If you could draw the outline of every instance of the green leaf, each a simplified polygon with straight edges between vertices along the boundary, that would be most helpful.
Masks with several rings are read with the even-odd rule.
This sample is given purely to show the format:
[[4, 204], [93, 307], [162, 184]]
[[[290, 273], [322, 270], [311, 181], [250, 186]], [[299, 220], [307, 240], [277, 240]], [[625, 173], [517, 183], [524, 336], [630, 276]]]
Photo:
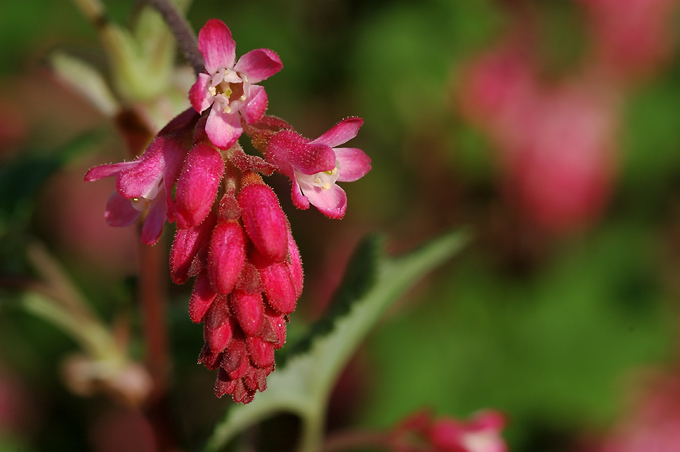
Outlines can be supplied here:
[[234, 406], [228, 412], [223, 422], [218, 424], [205, 449], [208, 452], [218, 451], [240, 432], [246, 428], [278, 412], [288, 412], [298, 415], [302, 420], [303, 426], [300, 451], [318, 450], [323, 433], [325, 409], [328, 397], [340, 372], [364, 338], [386, 309], [402, 294], [428, 272], [457, 253], [468, 240], [468, 234], [464, 232], [453, 232], [438, 238], [405, 256], [397, 258], [386, 258], [382, 252], [382, 240], [374, 236], [365, 239], [359, 246], [352, 259], [342, 283], [326, 316], [311, 328], [310, 334], [293, 347], [285, 365], [281, 367], [268, 378], [268, 388], [247, 405]]

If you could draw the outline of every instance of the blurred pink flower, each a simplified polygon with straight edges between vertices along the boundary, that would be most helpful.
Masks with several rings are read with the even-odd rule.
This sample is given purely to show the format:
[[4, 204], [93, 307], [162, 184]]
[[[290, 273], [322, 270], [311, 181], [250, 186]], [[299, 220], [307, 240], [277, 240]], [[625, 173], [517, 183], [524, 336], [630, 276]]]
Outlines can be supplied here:
[[589, 16], [594, 43], [594, 51], [597, 62], [624, 79], [634, 78], [652, 72], [668, 59], [673, 47], [673, 13], [678, 4], [678, 0], [578, 0], [585, 8]]
[[601, 448], [596, 449], [600, 452], [677, 452], [680, 448], [680, 375], [672, 375], [656, 376], [648, 387], [640, 394], [627, 415], [614, 429], [604, 441]]
[[256, 49], [245, 54], [236, 62], [235, 49], [236, 45], [229, 29], [221, 20], [210, 19], [199, 32], [199, 49], [204, 58], [206, 73], [199, 74], [197, 82], [190, 89], [189, 98], [196, 112], [201, 113], [211, 107], [206, 126], [206, 132], [210, 140], [215, 146], [225, 149], [235, 144], [242, 132], [240, 113], [248, 124], [257, 121], [263, 116], [267, 106], [267, 96], [264, 88], [255, 84], [268, 78], [281, 70], [282, 64], [277, 54], [269, 49]]

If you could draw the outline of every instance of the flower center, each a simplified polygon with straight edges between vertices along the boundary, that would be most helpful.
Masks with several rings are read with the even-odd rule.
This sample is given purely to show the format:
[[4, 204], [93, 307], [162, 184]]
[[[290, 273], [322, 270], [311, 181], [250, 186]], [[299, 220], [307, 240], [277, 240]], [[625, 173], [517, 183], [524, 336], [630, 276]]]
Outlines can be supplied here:
[[239, 110], [244, 104], [249, 95], [250, 85], [245, 74], [239, 74], [232, 70], [225, 68], [221, 68], [213, 74], [208, 91], [214, 98], [214, 103], [217, 103], [224, 113], [231, 113]]
[[143, 197], [140, 197], [136, 198], [131, 198], [130, 200], [133, 207], [134, 208], [138, 211], [143, 212], [147, 210], [152, 200]]
[[304, 188], [318, 187], [325, 191], [329, 189], [334, 185], [338, 178], [338, 166], [337, 166], [331, 170], [317, 173], [310, 175], [301, 173], [295, 170], [295, 177], [299, 184]]

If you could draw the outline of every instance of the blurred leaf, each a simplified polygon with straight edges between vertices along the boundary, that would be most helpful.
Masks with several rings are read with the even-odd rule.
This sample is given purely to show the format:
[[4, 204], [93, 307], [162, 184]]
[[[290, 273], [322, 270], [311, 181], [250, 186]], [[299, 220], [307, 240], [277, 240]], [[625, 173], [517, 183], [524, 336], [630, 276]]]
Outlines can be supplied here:
[[209, 452], [223, 448], [230, 439], [247, 427], [277, 412], [289, 411], [303, 418], [303, 430], [300, 450], [306, 451], [317, 450], [323, 431], [327, 399], [340, 372], [370, 329], [374, 326], [386, 308], [425, 274], [459, 251], [467, 240], [467, 233], [455, 232], [436, 239], [406, 256], [394, 259], [383, 257], [381, 241], [375, 237], [369, 237], [358, 247], [327, 316], [321, 319], [308, 338], [304, 339], [286, 363], [269, 376], [266, 391], [257, 395], [251, 404], [232, 407], [223, 422], [218, 425], [206, 448]]
[[58, 51], [49, 56], [49, 60], [53, 70], [61, 81], [66, 84], [72, 89], [83, 96], [108, 118], [112, 117], [117, 113], [120, 108], [119, 104], [103, 76], [95, 69], [87, 63], [80, 59]]

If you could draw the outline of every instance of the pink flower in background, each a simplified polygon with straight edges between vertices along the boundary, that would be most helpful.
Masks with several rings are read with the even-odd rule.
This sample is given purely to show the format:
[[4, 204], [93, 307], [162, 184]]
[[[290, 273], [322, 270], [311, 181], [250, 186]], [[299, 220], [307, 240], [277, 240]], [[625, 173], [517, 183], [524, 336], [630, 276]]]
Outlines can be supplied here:
[[282, 130], [272, 137], [267, 148], [267, 160], [279, 167], [280, 171], [292, 180], [292, 198], [296, 208], [307, 209], [311, 203], [329, 218], [343, 218], [347, 205], [347, 197], [343, 189], [338, 186], [335, 182], [353, 182], [364, 176], [371, 168], [371, 160], [361, 149], [336, 147], [355, 137], [363, 123], [361, 118], [347, 118], [313, 141], [307, 139], [292, 130]]
[[462, 421], [453, 417], [433, 418], [432, 414], [426, 411], [418, 412], [405, 420], [393, 431], [391, 441], [392, 449], [396, 452], [507, 452], [507, 447], [501, 435], [501, 431], [505, 426], [505, 417], [497, 411], [488, 410], [477, 413], [470, 421]]
[[460, 91], [460, 102], [462, 114], [476, 124], [490, 136], [498, 150], [508, 197], [532, 222], [546, 230], [554, 232], [569, 232], [593, 222], [604, 208], [609, 197], [618, 159], [616, 140], [619, 104], [617, 96], [603, 81], [592, 75], [584, 75], [552, 84], [540, 80], [531, 59], [515, 49], [504, 45], [469, 64]]
[[281, 70], [282, 64], [277, 54], [269, 49], [258, 49], [248, 52], [236, 61], [235, 49], [236, 45], [229, 29], [221, 20], [210, 19], [199, 32], [199, 49], [204, 58], [206, 73], [199, 74], [197, 82], [190, 89], [189, 98], [196, 112], [201, 113], [211, 107], [206, 126], [206, 132], [210, 140], [215, 146], [225, 149], [231, 147], [242, 133], [241, 116], [249, 123], [258, 121], [263, 115], [267, 106], [267, 96], [264, 88], [255, 84], [268, 78]]
[[680, 448], [680, 377], [676, 374], [669, 375], [655, 375], [644, 389], [637, 394], [630, 410], [625, 417], [603, 441], [601, 447], [593, 448], [598, 452], [677, 452]]
[[594, 55], [598, 65], [602, 65], [617, 77], [628, 79], [652, 73], [669, 58], [673, 47], [672, 20], [673, 14], [678, 5], [678, 0], [577, 0], [582, 4], [588, 13], [594, 44]]

